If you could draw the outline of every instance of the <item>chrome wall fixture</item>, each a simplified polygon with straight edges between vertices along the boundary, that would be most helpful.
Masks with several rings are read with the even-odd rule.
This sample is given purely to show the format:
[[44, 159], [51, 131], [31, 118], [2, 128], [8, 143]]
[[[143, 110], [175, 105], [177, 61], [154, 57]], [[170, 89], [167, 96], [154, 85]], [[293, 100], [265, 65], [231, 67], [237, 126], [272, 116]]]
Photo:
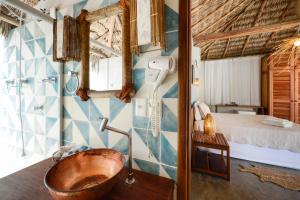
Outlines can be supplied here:
[[9, 89], [15, 87], [15, 88], [17, 87], [21, 87], [23, 83], [24, 84], [28, 83], [28, 79], [24, 78], [20, 79], [9, 79], [5, 80], [5, 82], [7, 89]]
[[40, 106], [34, 106], [33, 110], [34, 108], [34, 111], [42, 110], [41, 111], [45, 108], [44, 107], [43, 105], [38, 105]]
[[16, 81], [12, 79], [10, 80], [5, 80], [5, 82], [7, 90], [12, 87], [17, 87]]
[[44, 83], [52, 83], [52, 84], [57, 82], [57, 78], [55, 77], [47, 77], [47, 78], [40, 80]]
[[68, 84], [65, 85], [65, 89], [67, 93], [72, 95], [75, 94], [79, 87], [79, 83], [78, 72], [72, 71], [68, 71], [67, 75], [70, 77], [70, 80], [74, 79], [75, 81], [75, 85], [74, 83], [75, 87], [72, 89], [71, 90], [68, 86]]

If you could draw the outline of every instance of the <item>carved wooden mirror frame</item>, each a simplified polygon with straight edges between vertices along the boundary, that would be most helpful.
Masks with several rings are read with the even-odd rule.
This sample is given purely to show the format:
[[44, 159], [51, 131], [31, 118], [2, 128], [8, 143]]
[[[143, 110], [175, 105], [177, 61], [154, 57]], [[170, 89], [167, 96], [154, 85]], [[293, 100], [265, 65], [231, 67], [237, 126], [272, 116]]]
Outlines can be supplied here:
[[[105, 98], [112, 97], [116, 97], [123, 101], [127, 103], [131, 101], [131, 97], [134, 97], [135, 91], [132, 82], [131, 54], [130, 47], [130, 20], [129, 7], [125, 0], [120, 0], [119, 2], [92, 12], [89, 12], [83, 9], [77, 19], [79, 23], [80, 27], [81, 43], [81, 58], [80, 81], [80, 86], [76, 94], [81, 97], [82, 101], [87, 101], [91, 97], [100, 97]], [[89, 83], [90, 46], [90, 24], [95, 21], [109, 17], [115, 15], [120, 15], [122, 23], [122, 90], [103, 91], [94, 91], [90, 90]]]

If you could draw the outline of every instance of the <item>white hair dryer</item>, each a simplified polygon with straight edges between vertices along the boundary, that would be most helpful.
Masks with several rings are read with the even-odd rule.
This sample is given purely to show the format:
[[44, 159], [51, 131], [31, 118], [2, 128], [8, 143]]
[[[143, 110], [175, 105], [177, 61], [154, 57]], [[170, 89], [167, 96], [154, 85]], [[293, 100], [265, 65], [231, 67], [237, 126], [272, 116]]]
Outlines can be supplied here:
[[169, 73], [174, 73], [176, 70], [176, 62], [174, 57], [162, 56], [158, 57], [157, 57], [150, 60], [146, 70], [145, 80], [147, 84], [152, 84], [153, 86], [153, 92], [155, 92], [160, 85], [164, 80]]
[[151, 84], [153, 87], [153, 92], [152, 90], [149, 96], [149, 110], [148, 115], [149, 118], [147, 128], [147, 134], [151, 125], [151, 131], [152, 129], [153, 136], [157, 137], [159, 135], [160, 129], [161, 107], [161, 101], [162, 100], [157, 97], [157, 90], [164, 80], [169, 73], [174, 73], [176, 70], [176, 61], [174, 57], [163, 56], [157, 57], [150, 60], [145, 73], [145, 80], [146, 84]]

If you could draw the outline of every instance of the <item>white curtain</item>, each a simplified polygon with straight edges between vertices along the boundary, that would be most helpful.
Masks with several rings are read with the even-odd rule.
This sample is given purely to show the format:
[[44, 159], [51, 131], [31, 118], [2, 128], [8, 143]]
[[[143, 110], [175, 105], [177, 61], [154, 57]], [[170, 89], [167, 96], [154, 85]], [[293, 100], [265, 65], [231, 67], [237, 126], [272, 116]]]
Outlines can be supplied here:
[[260, 61], [262, 59], [258, 56], [253, 57], [246, 57], [230, 59], [219, 60], [211, 61], [205, 61], [201, 63], [205, 70], [204, 86], [205, 90], [204, 94], [205, 98], [205, 102], [210, 105], [223, 104], [227, 104], [231, 102], [234, 102], [240, 105], [260, 105]]

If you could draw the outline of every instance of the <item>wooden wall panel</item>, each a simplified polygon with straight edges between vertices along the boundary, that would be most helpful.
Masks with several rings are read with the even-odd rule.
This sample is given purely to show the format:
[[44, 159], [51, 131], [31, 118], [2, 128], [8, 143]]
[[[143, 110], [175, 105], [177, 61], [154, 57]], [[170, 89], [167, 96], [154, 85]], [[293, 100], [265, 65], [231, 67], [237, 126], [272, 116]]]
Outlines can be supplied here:
[[269, 68], [269, 102], [270, 112], [269, 114], [273, 116], [290, 120], [296, 123], [300, 123], [300, 49], [293, 48], [291, 53], [283, 55], [274, 59], [270, 55], [268, 64]]
[[190, 176], [191, 174], [191, 143], [192, 123], [191, 100], [191, 84], [192, 78], [191, 55], [191, 34], [190, 18], [191, 20], [190, 11], [190, 6], [191, 2], [189, 1], [179, 0], [179, 47], [178, 70], [178, 158], [177, 181], [177, 200], [190, 200], [191, 180]]
[[300, 124], [300, 48], [298, 48], [296, 49], [295, 58], [295, 114], [295, 122]]
[[261, 65], [261, 107], [262, 105], [265, 109], [265, 114], [269, 114], [269, 73], [267, 56], [266, 56], [262, 58]]
[[296, 123], [300, 123], [300, 65], [295, 71], [295, 113], [294, 111], [295, 117], [295, 121]]
[[270, 86], [270, 104], [272, 104], [270, 107], [270, 115], [281, 118], [290, 120], [294, 121], [294, 105], [293, 101], [294, 97], [294, 77], [293, 70], [290, 65], [290, 55], [283, 55], [278, 58], [274, 59], [270, 57], [271, 61], [270, 62], [270, 78], [269, 82]]

